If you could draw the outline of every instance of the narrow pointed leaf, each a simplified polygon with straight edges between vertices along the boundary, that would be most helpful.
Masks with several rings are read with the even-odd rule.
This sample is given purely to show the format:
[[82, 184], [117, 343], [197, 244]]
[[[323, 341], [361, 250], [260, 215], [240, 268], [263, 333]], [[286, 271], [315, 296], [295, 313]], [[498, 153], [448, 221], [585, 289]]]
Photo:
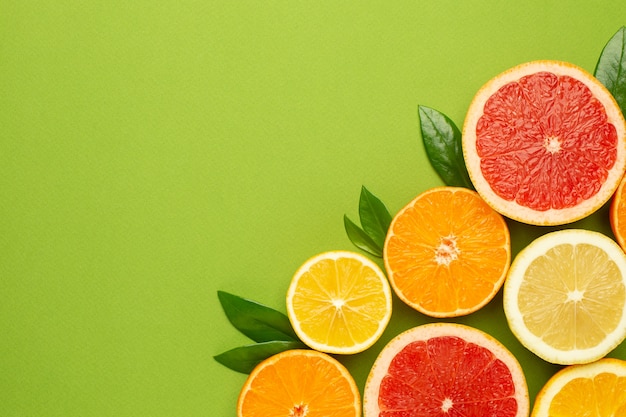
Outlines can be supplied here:
[[290, 349], [303, 349], [307, 348], [303, 343], [294, 341], [269, 341], [238, 347], [227, 351], [215, 356], [214, 359], [218, 362], [232, 370], [243, 373], [248, 374], [261, 362], [271, 356]]
[[235, 328], [248, 337], [257, 342], [275, 341], [279, 340], [286, 341], [297, 341], [299, 340], [292, 327], [288, 317], [284, 314], [269, 307], [248, 299], [243, 298], [223, 291], [218, 291], [218, 296], [226, 316]]
[[418, 109], [421, 133], [426, 152], [432, 166], [441, 178], [447, 185], [463, 187], [474, 189], [467, 171], [462, 150], [461, 137], [461, 133], [453, 121], [443, 114], [434, 109], [419, 105]]
[[363, 230], [379, 247], [383, 247], [388, 228], [392, 219], [390, 214], [386, 207], [381, 200], [364, 187], [362, 187], [361, 192], [359, 206], [359, 212], [361, 225]]
[[620, 107], [623, 114], [626, 114], [626, 26], [622, 26], [607, 43], [602, 51], [594, 72], [595, 76], [611, 93]]
[[382, 247], [375, 242], [358, 226], [353, 222], [344, 214], [344, 225], [347, 235], [350, 240], [356, 247], [377, 257], [382, 257]]

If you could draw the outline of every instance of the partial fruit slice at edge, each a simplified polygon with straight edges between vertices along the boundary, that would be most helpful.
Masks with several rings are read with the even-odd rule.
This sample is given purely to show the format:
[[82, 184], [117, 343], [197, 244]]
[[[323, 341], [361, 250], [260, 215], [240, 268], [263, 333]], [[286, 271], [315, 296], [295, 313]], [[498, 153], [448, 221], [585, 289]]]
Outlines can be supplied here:
[[602, 358], [626, 338], [626, 255], [614, 241], [601, 233], [586, 230], [568, 229], [549, 233], [537, 238], [519, 253], [513, 262], [503, 288], [503, 305], [509, 327], [522, 344], [535, 354], [548, 362], [564, 365], [586, 363]]
[[626, 169], [626, 123], [618, 105], [608, 90], [595, 78], [583, 69], [568, 63], [556, 61], [534, 61], [514, 67], [493, 78], [479, 90], [469, 107], [463, 129], [463, 152], [470, 177], [476, 189], [492, 207], [507, 217], [526, 223], [537, 225], [556, 225], [569, 223], [585, 217], [594, 212], [610, 199]]
[[609, 212], [611, 228], [618, 243], [625, 251], [626, 249], [626, 176], [624, 176], [613, 196]]
[[286, 300], [288, 316], [298, 337], [311, 348], [328, 353], [351, 354], [360, 352], [371, 346], [380, 338], [390, 319], [392, 311], [391, 289], [383, 272], [372, 260], [360, 254], [347, 251], [333, 251], [320, 254], [306, 261], [296, 272], [289, 287]]
[[451, 323], [430, 323], [405, 331], [393, 339], [383, 348], [370, 371], [364, 390], [364, 417], [397, 417], [415, 415], [426, 417], [445, 416], [479, 416], [496, 415], [500, 417], [527, 417], [529, 410], [529, 399], [526, 380], [520, 365], [511, 352], [493, 337], [482, 331], [468, 326]]
[[537, 395], [531, 417], [566, 416], [609, 417], [626, 416], [626, 361], [612, 358], [605, 358], [589, 364], [567, 366], [551, 377]]
[[487, 304], [501, 288], [510, 264], [511, 254], [509, 231], [503, 217], [486, 204], [476, 192], [465, 188], [451, 187], [438, 187], [423, 192], [401, 210], [392, 221], [384, 244], [383, 257], [390, 282], [398, 297], [414, 309], [433, 317], [450, 317], [470, 314]]
[[335, 359], [325, 353], [309, 350], [288, 350], [273, 356], [263, 361], [251, 372], [240, 393], [237, 409], [238, 417], [292, 416], [297, 417], [360, 417], [361, 413], [360, 395], [354, 379], [345, 367]]

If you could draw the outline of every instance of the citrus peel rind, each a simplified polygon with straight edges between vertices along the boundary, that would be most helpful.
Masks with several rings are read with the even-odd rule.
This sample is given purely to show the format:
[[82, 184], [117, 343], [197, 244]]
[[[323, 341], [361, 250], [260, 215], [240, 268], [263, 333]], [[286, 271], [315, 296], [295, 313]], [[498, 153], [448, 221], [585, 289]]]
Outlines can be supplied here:
[[[363, 401], [364, 417], [378, 417], [391, 406], [399, 416], [421, 411], [423, 415], [497, 415], [503, 417], [527, 417], [529, 410], [529, 396], [525, 377], [519, 362], [507, 348], [487, 333], [468, 326], [452, 323], [430, 323], [407, 330], [394, 338], [382, 349], [370, 371], [364, 388]], [[422, 355], [414, 353], [424, 345]], [[399, 371], [403, 375], [393, 375]], [[411, 351], [416, 345], [420, 347]]]
[[526, 348], [547, 362], [564, 365], [588, 363], [604, 357], [626, 338], [626, 256], [617, 243], [601, 233], [582, 229], [566, 229], [545, 234], [536, 239], [519, 252], [512, 264], [503, 288], [503, 306], [509, 327], [513, 333]]
[[491, 79], [479, 90], [470, 104], [463, 128], [462, 142], [464, 158], [471, 180], [479, 194], [496, 210], [507, 217], [524, 223], [536, 225], [558, 225], [570, 223], [590, 215], [610, 199], [626, 169], [626, 123], [619, 107], [612, 95], [598, 80], [586, 71], [569, 63], [545, 60], [529, 62], [512, 68]]
[[296, 334], [307, 346], [319, 351], [336, 354], [352, 354], [361, 352], [373, 345], [381, 336], [391, 318], [392, 308], [391, 290], [386, 277], [379, 266], [368, 258], [358, 253], [347, 251], [332, 251], [319, 254], [306, 261], [295, 273], [287, 292], [286, 301], [288, 317]]

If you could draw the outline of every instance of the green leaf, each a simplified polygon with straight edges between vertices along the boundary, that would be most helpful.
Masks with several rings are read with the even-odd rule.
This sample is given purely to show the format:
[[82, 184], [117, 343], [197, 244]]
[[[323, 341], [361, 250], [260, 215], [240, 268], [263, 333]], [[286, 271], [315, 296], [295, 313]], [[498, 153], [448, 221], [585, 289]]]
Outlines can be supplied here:
[[287, 316], [284, 314], [271, 308], [251, 300], [247, 299], [222, 291], [218, 291], [218, 296], [226, 316], [236, 329], [248, 337], [257, 342], [278, 341], [300, 341], [295, 333]]
[[357, 247], [377, 257], [382, 257], [382, 246], [379, 245], [363, 230], [353, 222], [344, 214], [344, 226], [348, 237], [353, 244]]
[[238, 347], [227, 351], [215, 356], [214, 359], [218, 362], [232, 370], [243, 373], [248, 374], [262, 361], [278, 353], [291, 349], [303, 349], [308, 348], [303, 343], [294, 341], [270, 341]]
[[611, 93], [620, 107], [623, 114], [626, 114], [626, 26], [623, 26], [614, 34], [605, 46], [602, 51], [594, 72], [595, 76]]
[[361, 225], [363, 230], [379, 247], [383, 247], [387, 232], [392, 219], [390, 213], [380, 199], [379, 199], [363, 186], [361, 192], [359, 206], [359, 213]]
[[426, 152], [432, 166], [441, 178], [447, 185], [463, 187], [474, 189], [466, 169], [462, 150], [461, 137], [461, 133], [452, 120], [438, 111], [424, 106], [418, 106], [421, 133]]

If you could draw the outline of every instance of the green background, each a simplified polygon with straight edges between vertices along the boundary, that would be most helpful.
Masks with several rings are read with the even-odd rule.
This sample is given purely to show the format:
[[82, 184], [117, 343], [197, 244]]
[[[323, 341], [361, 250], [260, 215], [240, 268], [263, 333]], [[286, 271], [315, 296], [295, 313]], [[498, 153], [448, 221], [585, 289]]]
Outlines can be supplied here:
[[[603, 45], [626, 21], [626, 3], [620, 0], [602, 2], [600, 7], [589, 1], [282, 1], [0, 1], [0, 416], [233, 416], [244, 377], [214, 362], [212, 356], [248, 342], [226, 320], [215, 293], [220, 289], [254, 299], [285, 312], [284, 295], [293, 273], [306, 259], [322, 251], [353, 248], [343, 232], [343, 214], [356, 220], [360, 187], [365, 184], [394, 213], [420, 192], [442, 183], [428, 164], [418, 131], [417, 104], [439, 109], [461, 126], [471, 98], [485, 81], [511, 66], [534, 59], [565, 59], [592, 72]], [[509, 346], [525, 368], [532, 397], [557, 367], [548, 365], [523, 349], [507, 331], [499, 295], [484, 309], [459, 321], [487, 330]], [[373, 360], [386, 341], [403, 330], [429, 320], [395, 300], [393, 319], [382, 339], [367, 352], [339, 359], [348, 366], [361, 390]], [[510, 225], [515, 253], [534, 236], [548, 230]], [[605, 209], [579, 225], [610, 233]], [[626, 358], [624, 344], [611, 355]]]

